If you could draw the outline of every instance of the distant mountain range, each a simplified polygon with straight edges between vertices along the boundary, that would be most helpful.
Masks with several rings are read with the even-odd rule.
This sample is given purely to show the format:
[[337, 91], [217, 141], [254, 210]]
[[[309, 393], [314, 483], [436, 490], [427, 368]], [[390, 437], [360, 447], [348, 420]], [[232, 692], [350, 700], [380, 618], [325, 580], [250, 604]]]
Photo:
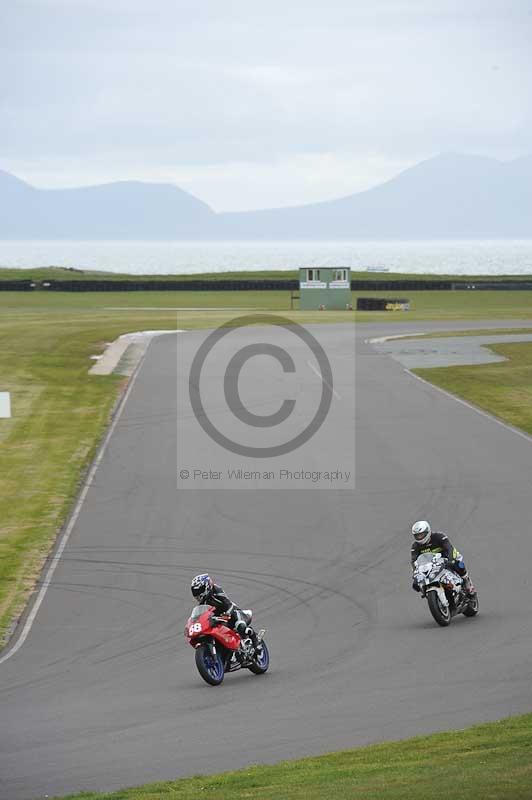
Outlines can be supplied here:
[[244, 212], [216, 213], [205, 203], [176, 186], [128, 181], [83, 188], [52, 190], [37, 189], [8, 173], [0, 171], [0, 239], [248, 239], [252, 240], [285, 239], [374, 239], [489, 238], [532, 238], [532, 155], [506, 163], [484, 157], [455, 154], [443, 154], [422, 162], [377, 187], [335, 200], [300, 206]]

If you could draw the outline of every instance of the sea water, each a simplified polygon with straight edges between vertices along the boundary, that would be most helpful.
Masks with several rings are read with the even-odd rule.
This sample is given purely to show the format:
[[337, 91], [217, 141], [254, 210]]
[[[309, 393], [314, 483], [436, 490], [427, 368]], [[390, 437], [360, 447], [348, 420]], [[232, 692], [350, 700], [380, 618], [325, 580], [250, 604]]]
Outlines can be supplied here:
[[390, 272], [445, 274], [528, 275], [532, 273], [532, 240], [450, 240], [444, 241], [276, 241], [266, 242], [244, 241], [197, 242], [191, 241], [0, 241], [0, 267], [19, 267], [58, 266], [138, 274], [193, 274], [209, 272], [256, 270], [289, 270], [304, 266], [347, 266], [357, 270], [381, 268]]

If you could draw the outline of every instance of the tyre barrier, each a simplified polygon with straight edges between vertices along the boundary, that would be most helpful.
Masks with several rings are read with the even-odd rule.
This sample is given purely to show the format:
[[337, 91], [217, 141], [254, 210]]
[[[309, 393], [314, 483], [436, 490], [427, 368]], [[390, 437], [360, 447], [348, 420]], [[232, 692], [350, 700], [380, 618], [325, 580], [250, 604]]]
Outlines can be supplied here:
[[380, 311], [399, 310], [406, 311], [410, 309], [410, 303], [408, 299], [403, 298], [359, 297], [357, 300], [356, 309], [360, 311]]

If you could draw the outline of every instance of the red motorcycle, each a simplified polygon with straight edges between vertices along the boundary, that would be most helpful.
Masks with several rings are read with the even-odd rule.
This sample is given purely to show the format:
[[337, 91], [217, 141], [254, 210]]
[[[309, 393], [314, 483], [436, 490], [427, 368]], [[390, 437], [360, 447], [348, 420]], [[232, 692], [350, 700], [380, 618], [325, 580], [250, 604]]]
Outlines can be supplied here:
[[[257, 635], [258, 645], [256, 649], [249, 637], [242, 638], [238, 633], [226, 625], [229, 618], [225, 616], [216, 616], [214, 607], [207, 605], [198, 605], [193, 609], [185, 627], [185, 636], [191, 646], [195, 648], [195, 659], [197, 668], [202, 678], [208, 683], [215, 686], [221, 684], [226, 673], [245, 668], [257, 675], [264, 674], [269, 668], [269, 652], [264, 639], [265, 630], [261, 630]], [[251, 622], [252, 611], [243, 612], [248, 626]]]

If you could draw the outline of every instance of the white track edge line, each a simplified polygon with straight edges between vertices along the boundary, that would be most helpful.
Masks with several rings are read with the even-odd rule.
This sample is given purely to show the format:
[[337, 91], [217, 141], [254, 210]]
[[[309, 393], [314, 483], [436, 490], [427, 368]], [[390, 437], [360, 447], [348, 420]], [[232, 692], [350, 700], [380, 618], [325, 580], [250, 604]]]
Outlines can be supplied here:
[[8, 650], [0, 658], [0, 665], [9, 659], [22, 647], [28, 636], [68, 541], [79, 516], [85, 499], [98, 467], [102, 460], [112, 435], [121, 416], [127, 401], [132, 390], [149, 347], [150, 342], [130, 381], [126, 391], [120, 400], [113, 419], [102, 444], [89, 470], [82, 489], [56, 551], [45, 574], [42, 585], [23, 626], [22, 631], [11, 648], [7, 643]]
[[382, 344], [387, 342], [387, 341], [400, 339], [404, 338], [423, 337], [425, 334], [422, 332], [412, 332], [408, 333], [404, 333], [400, 334], [389, 335], [373, 338], [365, 339], [364, 342], [366, 344]]
[[325, 381], [322, 374], [318, 371], [310, 361], [307, 361], [307, 364], [315, 374], [316, 376], [320, 378], [331, 391], [334, 396], [339, 400], [341, 400], [341, 397], [336, 390]]
[[501, 420], [495, 416], [462, 399], [450, 392], [432, 383], [417, 375], [408, 368], [404, 368], [405, 372], [418, 381], [433, 389], [482, 416], [492, 422], [493, 422], [527, 441], [532, 444], [532, 436], [521, 430]]

